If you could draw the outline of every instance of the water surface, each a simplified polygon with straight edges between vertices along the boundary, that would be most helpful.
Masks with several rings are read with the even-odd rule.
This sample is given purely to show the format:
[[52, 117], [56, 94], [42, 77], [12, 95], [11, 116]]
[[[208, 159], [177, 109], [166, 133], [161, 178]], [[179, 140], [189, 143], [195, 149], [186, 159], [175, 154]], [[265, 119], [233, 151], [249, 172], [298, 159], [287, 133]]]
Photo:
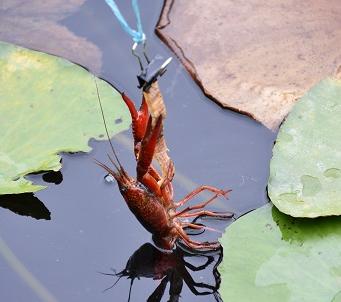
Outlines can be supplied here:
[[[111, 267], [121, 272], [132, 254], [144, 244], [150, 242], [150, 235], [139, 224], [127, 208], [115, 185], [104, 182], [105, 173], [93, 162], [92, 157], [105, 162], [108, 150], [108, 143], [91, 141], [91, 146], [95, 149], [89, 154], [63, 154], [63, 181], [58, 185], [50, 183], [48, 188], [35, 194], [50, 212], [51, 220], [37, 220], [30, 217], [17, 215], [5, 208], [0, 208], [0, 271], [3, 279], [0, 285], [1, 301], [83, 301], [127, 301], [130, 284], [130, 280], [122, 278], [114, 288], [103, 293], [104, 289], [113, 284], [114, 279], [97, 272], [110, 272]], [[228, 201], [220, 200], [213, 209], [234, 211], [238, 216], [267, 202], [266, 188], [271, 152], [275, 134], [249, 118], [221, 108], [206, 98], [175, 57], [166, 73], [159, 82], [168, 108], [168, 115], [165, 126], [165, 133], [171, 156], [176, 166], [177, 176], [174, 182], [176, 199], [180, 199], [197, 185], [205, 184], [233, 190]], [[131, 40], [121, 29], [110, 11], [102, 1], [88, 0], [77, 14], [61, 22], [79, 36], [83, 36], [95, 43], [103, 52], [102, 76], [139, 103], [141, 94], [137, 86], [136, 75], [139, 69], [135, 58], [130, 55]], [[154, 28], [159, 16], [163, 1], [142, 1], [141, 14], [148, 42], [150, 56], [159, 54], [166, 58], [173, 55], [154, 33]], [[128, 131], [114, 141], [120, 158], [131, 174], [135, 172], [135, 162], [128, 142], [132, 134]], [[149, 278], [142, 278], [134, 282], [130, 301], [145, 301], [160, 283]], [[196, 297], [184, 284], [180, 301], [215, 301], [213, 296]], [[211, 268], [193, 274], [194, 279], [209, 283], [214, 282]], [[127, 1], [117, 1], [128, 19], [134, 22], [132, 11]], [[209, 222], [216, 228], [223, 229], [228, 222]], [[190, 261], [199, 264], [204, 260], [197, 258]], [[162, 301], [167, 301], [168, 287]], [[32, 275], [40, 284], [33, 282]]]

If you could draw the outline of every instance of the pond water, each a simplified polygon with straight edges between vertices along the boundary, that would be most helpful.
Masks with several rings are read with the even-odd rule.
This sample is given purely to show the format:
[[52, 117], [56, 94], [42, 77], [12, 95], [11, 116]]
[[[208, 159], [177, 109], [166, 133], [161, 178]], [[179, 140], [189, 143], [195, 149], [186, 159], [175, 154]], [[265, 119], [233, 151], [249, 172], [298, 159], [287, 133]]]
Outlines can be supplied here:
[[[49, 183], [48, 188], [35, 194], [36, 198], [28, 194], [9, 205], [9, 197], [1, 197], [0, 206], [0, 241], [1, 301], [83, 301], [127, 301], [131, 280], [124, 275], [112, 289], [102, 292], [115, 282], [116, 278], [98, 273], [112, 273], [112, 268], [119, 272], [125, 268], [130, 256], [134, 254], [134, 260], [128, 264], [138, 266], [140, 275], [149, 276], [134, 281], [131, 292], [131, 301], [146, 301], [159, 285], [159, 297], [165, 284], [151, 278], [149, 262], [161, 261], [159, 253], [148, 244], [151, 240], [151, 235], [145, 231], [128, 209], [115, 185], [104, 181], [105, 172], [93, 163], [93, 157], [104, 162], [109, 151], [108, 142], [90, 141], [93, 151], [88, 154], [63, 154], [62, 183], [60, 173], [56, 178], [57, 184]], [[249, 118], [221, 108], [205, 97], [175, 57], [160, 83], [168, 111], [165, 127], [165, 134], [172, 158], [176, 167], [176, 177], [174, 181], [175, 197], [179, 199], [198, 186], [203, 184], [232, 189], [229, 200], [219, 200], [210, 208], [221, 211], [233, 211], [239, 216], [267, 202], [266, 188], [271, 154], [275, 134]], [[140, 71], [136, 59], [130, 54], [131, 40], [121, 29], [104, 1], [88, 0], [79, 11], [61, 22], [72, 31], [92, 41], [101, 49], [103, 56], [103, 66], [101, 76], [126, 93], [133, 99], [140, 103], [141, 93], [137, 87], [136, 74]], [[217, 296], [195, 296], [189, 288], [194, 281], [214, 285], [214, 266], [219, 260], [219, 253], [210, 257], [186, 257], [186, 261], [198, 266], [203, 265], [209, 258], [212, 263], [195, 273], [189, 267], [184, 271], [183, 255], [177, 260], [167, 256], [162, 261], [176, 264], [179, 269], [168, 276], [169, 282], [162, 299], [158, 300], [155, 295], [148, 301], [178, 301], [176, 291], [180, 291], [182, 278], [184, 280], [180, 301], [216, 301]], [[153, 33], [163, 4], [162, 0], [142, 1], [141, 15], [148, 40], [149, 56], [158, 54], [166, 58], [173, 55], [165, 45]], [[131, 146], [131, 132], [127, 131], [113, 139], [121, 161], [132, 175], [135, 170], [135, 163]], [[134, 18], [131, 7], [123, 1], [118, 1], [124, 15], [133, 23]], [[211, 226], [223, 230], [230, 221], [204, 221]], [[6, 208], [14, 207], [16, 212], [30, 213], [40, 219], [17, 215]], [[218, 238], [215, 233], [201, 235], [205, 238]], [[33, 175], [36, 182], [45, 183], [41, 176]], [[53, 181], [53, 175], [44, 176], [44, 180]], [[169, 283], [174, 297], [169, 300]], [[193, 281], [188, 277], [187, 270], [192, 275]], [[152, 260], [147, 255], [155, 255]]]

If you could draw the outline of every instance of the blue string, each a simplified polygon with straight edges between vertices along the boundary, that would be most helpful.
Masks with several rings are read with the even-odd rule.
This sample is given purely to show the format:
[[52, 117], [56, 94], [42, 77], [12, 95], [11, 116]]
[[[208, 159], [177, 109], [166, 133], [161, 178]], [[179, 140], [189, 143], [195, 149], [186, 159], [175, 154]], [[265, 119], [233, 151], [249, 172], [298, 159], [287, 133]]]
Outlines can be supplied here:
[[118, 20], [122, 28], [132, 37], [133, 41], [137, 43], [141, 43], [145, 41], [146, 38], [144, 33], [143, 32], [141, 20], [140, 13], [137, 0], [132, 0], [132, 6], [135, 14], [137, 26], [137, 30], [135, 30], [130, 27], [120, 11], [114, 0], [105, 0], [105, 1], [112, 11]]

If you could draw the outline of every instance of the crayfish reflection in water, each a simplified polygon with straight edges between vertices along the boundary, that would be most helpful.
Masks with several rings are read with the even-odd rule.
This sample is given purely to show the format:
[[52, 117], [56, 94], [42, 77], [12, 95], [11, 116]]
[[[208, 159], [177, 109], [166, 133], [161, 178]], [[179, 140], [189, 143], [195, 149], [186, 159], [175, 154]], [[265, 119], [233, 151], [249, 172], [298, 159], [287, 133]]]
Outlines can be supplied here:
[[[212, 295], [215, 301], [220, 302], [222, 301], [218, 291], [221, 281], [220, 274], [217, 269], [222, 260], [223, 254], [221, 246], [218, 250], [202, 254], [193, 254], [180, 248], [172, 253], [164, 253], [159, 250], [149, 243], [145, 243], [138, 249], [134, 252], [127, 262], [126, 267], [121, 271], [117, 273], [113, 269], [113, 273], [102, 273], [100, 274], [117, 277], [117, 280], [109, 287], [106, 290], [113, 288], [121, 278], [125, 277], [131, 279], [128, 298], [128, 302], [130, 301], [132, 294], [132, 287], [135, 279], [148, 278], [155, 280], [160, 280], [160, 282], [152, 294], [148, 297], [147, 302], [160, 302], [164, 296], [167, 285], [169, 283], [169, 301], [179, 301], [185, 283], [192, 293], [197, 296], [205, 296]], [[214, 283], [210, 284], [201, 281], [199, 282], [195, 281], [190, 272], [201, 272], [205, 270], [213, 273]], [[192, 257], [196, 257], [196, 263], [199, 257], [205, 260], [203, 264], [195, 265], [187, 261]]]
[[[143, 93], [142, 103], [138, 111], [133, 103], [124, 93], [122, 97], [128, 107], [132, 118], [132, 130], [134, 141], [134, 151], [137, 164], [137, 175], [136, 180], [128, 174], [121, 164], [113, 148], [112, 148], [116, 161], [108, 156], [115, 170], [100, 162], [96, 162], [103, 168], [117, 181], [119, 189], [129, 208], [143, 226], [153, 235], [153, 239], [157, 246], [166, 250], [174, 249], [177, 240], [181, 240], [188, 248], [195, 250], [207, 250], [218, 249], [220, 246], [219, 242], [200, 242], [191, 239], [184, 229], [211, 230], [200, 224], [183, 220], [200, 216], [207, 216], [215, 218], [230, 218], [234, 215], [230, 212], [218, 213], [203, 209], [219, 196], [227, 197], [230, 190], [223, 190], [210, 186], [200, 186], [178, 202], [174, 202], [172, 181], [175, 173], [174, 165], [169, 156], [163, 133], [163, 123], [166, 113], [164, 103], [156, 81], [154, 82], [147, 92]], [[213, 193], [212, 197], [206, 201], [180, 209], [185, 204], [203, 191], [209, 191]], [[157, 161], [161, 169], [160, 174], [153, 165], [153, 160]]]

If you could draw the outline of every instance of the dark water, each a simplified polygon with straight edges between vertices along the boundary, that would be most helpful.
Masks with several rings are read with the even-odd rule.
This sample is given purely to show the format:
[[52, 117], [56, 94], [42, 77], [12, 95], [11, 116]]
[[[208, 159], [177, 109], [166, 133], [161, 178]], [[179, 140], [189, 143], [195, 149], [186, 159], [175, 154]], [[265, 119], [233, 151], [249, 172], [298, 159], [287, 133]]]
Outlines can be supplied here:
[[[108, 144], [91, 141], [94, 151], [89, 154], [63, 154], [62, 182], [58, 185], [51, 183], [47, 189], [35, 194], [47, 208], [25, 210], [39, 218], [49, 218], [49, 211], [52, 220], [36, 219], [17, 215], [8, 210], [8, 202], [2, 198], [0, 203], [4, 208], [0, 208], [0, 269], [2, 278], [0, 284], [0, 301], [42, 301], [127, 301], [131, 281], [123, 277], [114, 288], [103, 293], [104, 289], [112, 285], [115, 279], [97, 272], [109, 272], [111, 268], [121, 271], [133, 253], [150, 240], [150, 234], [143, 229], [128, 210], [115, 186], [104, 182], [104, 172], [93, 163], [92, 157], [105, 161]], [[259, 124], [244, 116], [222, 109], [206, 98], [175, 58], [160, 83], [168, 109], [168, 116], [165, 128], [168, 145], [178, 173], [174, 184], [176, 199], [180, 198], [189, 192], [195, 184], [206, 184], [233, 189], [229, 200], [220, 200], [216, 205], [216, 210], [231, 210], [240, 215], [267, 202], [266, 187], [271, 151], [275, 135]], [[130, 55], [131, 40], [121, 29], [103, 1], [88, 0], [78, 13], [62, 22], [78, 35], [86, 37], [97, 45], [103, 51], [103, 67], [101, 76], [128, 93], [131, 98], [140, 101], [140, 92], [137, 88], [136, 75], [139, 69], [135, 58]], [[154, 35], [154, 28], [160, 13], [163, 1], [159, 0], [140, 0], [142, 17], [151, 55], [160, 54], [165, 57], [171, 56], [172, 52]], [[130, 301], [145, 301], [161, 283], [151, 278], [143, 278], [134, 281]], [[132, 151], [122, 144], [122, 137], [116, 144], [121, 160], [132, 174], [135, 168]], [[184, 283], [180, 301], [215, 301], [213, 296], [194, 296]], [[211, 264], [208, 269], [193, 273], [194, 281], [213, 284], [214, 280]], [[124, 15], [133, 22], [132, 11], [128, 2], [121, 0], [119, 4]], [[189, 261], [197, 265], [204, 263], [206, 259], [189, 257]], [[227, 222], [211, 222], [214, 227], [223, 229]], [[168, 287], [162, 301], [168, 301]], [[130, 132], [126, 132], [123, 140], [130, 137]], [[14, 211], [23, 212], [19, 205]], [[53, 178], [50, 174], [45, 180]], [[34, 176], [39, 182], [40, 177]]]

